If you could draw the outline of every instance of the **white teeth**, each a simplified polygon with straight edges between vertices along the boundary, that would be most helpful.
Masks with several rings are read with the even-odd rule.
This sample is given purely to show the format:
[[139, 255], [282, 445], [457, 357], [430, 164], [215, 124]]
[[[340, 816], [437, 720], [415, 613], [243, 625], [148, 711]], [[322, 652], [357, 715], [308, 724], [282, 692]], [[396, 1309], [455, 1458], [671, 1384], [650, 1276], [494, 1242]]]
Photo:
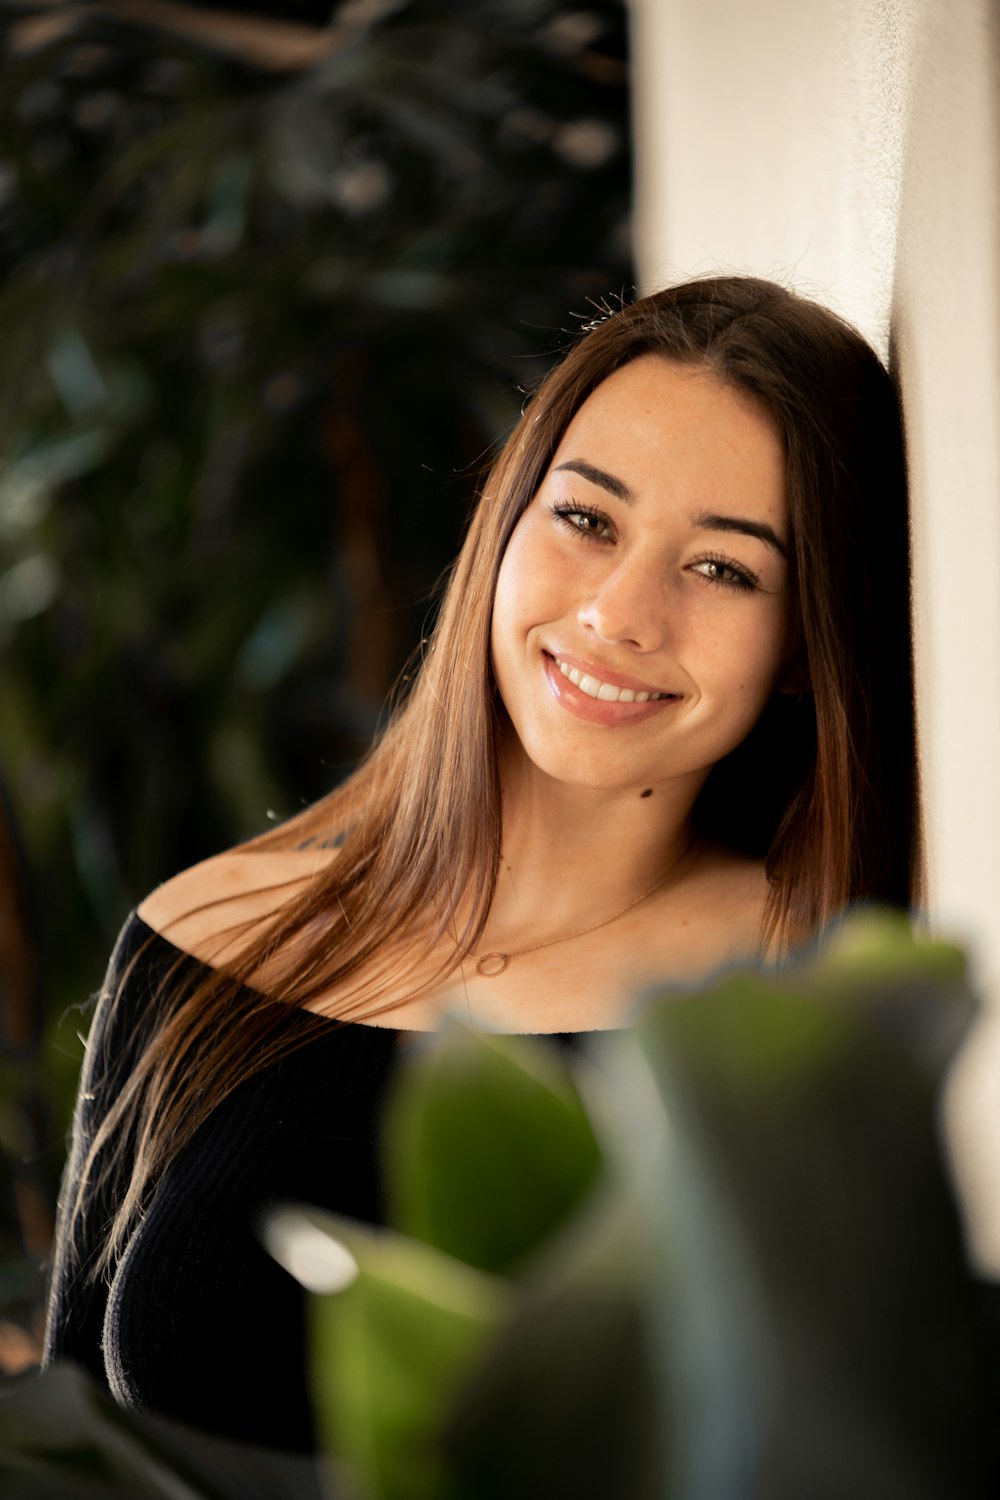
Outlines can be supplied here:
[[602, 701], [643, 702], [659, 699], [670, 695], [654, 692], [639, 691], [627, 688], [620, 688], [583, 673], [578, 668], [570, 666], [562, 660], [555, 658], [559, 671], [589, 697]]

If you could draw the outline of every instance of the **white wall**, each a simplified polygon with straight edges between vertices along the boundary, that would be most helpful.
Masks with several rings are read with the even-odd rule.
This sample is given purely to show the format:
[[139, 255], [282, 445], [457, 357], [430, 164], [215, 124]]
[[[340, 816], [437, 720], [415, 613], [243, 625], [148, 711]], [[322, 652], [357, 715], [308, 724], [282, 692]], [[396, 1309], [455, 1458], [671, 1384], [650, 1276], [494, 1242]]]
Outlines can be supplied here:
[[1000, 18], [993, 0], [632, 0], [639, 263], [644, 286], [721, 269], [776, 276], [833, 306], [863, 330], [884, 356], [891, 344], [903, 394], [912, 482], [917, 686], [930, 911], [934, 927], [970, 941], [977, 984], [992, 1009], [956, 1069], [947, 1107], [953, 1159], [965, 1201], [972, 1248], [981, 1266], [1000, 1275], [1000, 281]]

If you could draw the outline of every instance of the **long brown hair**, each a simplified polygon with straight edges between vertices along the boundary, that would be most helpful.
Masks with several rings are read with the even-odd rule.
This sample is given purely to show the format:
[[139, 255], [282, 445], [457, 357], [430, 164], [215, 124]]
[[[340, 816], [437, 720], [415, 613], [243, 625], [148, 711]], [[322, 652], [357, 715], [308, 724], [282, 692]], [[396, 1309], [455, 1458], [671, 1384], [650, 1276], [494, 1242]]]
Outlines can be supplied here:
[[[498, 569], [512, 531], [537, 490], [569, 421], [589, 394], [614, 371], [644, 353], [703, 367], [759, 404], [783, 441], [803, 694], [777, 697], [745, 742], [713, 770], [694, 810], [701, 826], [764, 858], [770, 882], [765, 934], [785, 948], [850, 903], [872, 899], [905, 905], [912, 897], [916, 855], [916, 792], [911, 675], [906, 488], [900, 416], [893, 383], [866, 341], [833, 313], [773, 283], [745, 276], [686, 282], [612, 311], [591, 323], [540, 386], [488, 475], [421, 663], [378, 743], [346, 783], [320, 802], [243, 847], [279, 851], [345, 835], [340, 853], [268, 921], [252, 928], [228, 971], [165, 987], [156, 1033], [127, 1078], [92, 1147], [89, 1170], [94, 1172], [129, 1137], [107, 1258], [120, 1246], [149, 1189], [211, 1111], [240, 1083], [311, 1034], [311, 1016], [290, 1031], [285, 1007], [248, 989], [246, 982], [267, 963], [281, 1000], [300, 1009], [332, 990], [340, 1019], [369, 1019], [397, 1001], [399, 973], [414, 973], [448, 937], [452, 958], [440, 963], [432, 982], [439, 983], [477, 943], [490, 909], [500, 864], [501, 812], [497, 749], [500, 718], [490, 656], [491, 613]], [[385, 999], [385, 976], [394, 972], [397, 999]]]

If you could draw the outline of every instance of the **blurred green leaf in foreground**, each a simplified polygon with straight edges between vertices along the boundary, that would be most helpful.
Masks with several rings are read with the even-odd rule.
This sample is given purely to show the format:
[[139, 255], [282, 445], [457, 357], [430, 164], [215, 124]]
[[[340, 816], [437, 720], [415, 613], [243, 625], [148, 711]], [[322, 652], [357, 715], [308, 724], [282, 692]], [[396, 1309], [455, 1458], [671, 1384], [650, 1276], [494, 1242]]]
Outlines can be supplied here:
[[663, 1500], [983, 1500], [997, 1491], [998, 1292], [970, 1274], [941, 1147], [937, 1115], [944, 1077], [976, 1013], [959, 951], [912, 937], [903, 919], [864, 915], [849, 921], [821, 953], [778, 974], [731, 970], [697, 991], [648, 995], [632, 1029], [585, 1036], [578, 1050], [527, 1037], [493, 1037], [452, 1022], [407, 1050], [383, 1131], [393, 1224], [384, 1230], [287, 1204], [265, 1221], [264, 1243], [313, 1294], [313, 1394], [329, 1457], [315, 1464], [233, 1445], [118, 1408], [72, 1368], [0, 1387], [0, 1490], [12, 1500], [109, 1500], [118, 1495], [227, 1500]]
[[380, 1232], [293, 1208], [282, 1212], [286, 1247], [328, 1238], [351, 1267], [314, 1300], [316, 1390], [324, 1432], [368, 1500], [616, 1496], [616, 1500], [950, 1500], [983, 1494], [996, 1462], [997, 1347], [984, 1288], [969, 1271], [941, 1147], [937, 1111], [942, 1079], [975, 1013], [959, 951], [912, 937], [905, 921], [863, 915], [846, 924], [824, 953], [777, 974], [733, 970], [698, 992], [650, 996], [634, 1029], [588, 1036], [581, 1052], [555, 1053], [550, 1042], [483, 1035], [454, 1022], [408, 1057], [385, 1129], [395, 1226]]

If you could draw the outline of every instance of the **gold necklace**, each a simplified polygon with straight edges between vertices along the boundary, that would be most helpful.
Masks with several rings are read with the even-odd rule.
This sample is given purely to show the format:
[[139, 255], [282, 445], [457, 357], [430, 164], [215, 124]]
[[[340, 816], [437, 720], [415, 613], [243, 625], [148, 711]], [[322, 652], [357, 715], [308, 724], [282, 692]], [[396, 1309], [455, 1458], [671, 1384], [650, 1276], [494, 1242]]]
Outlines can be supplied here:
[[677, 858], [661, 875], [654, 884], [615, 913], [588, 927], [515, 950], [487, 952], [476, 960], [476, 971], [480, 976], [488, 978], [497, 977], [505, 971], [511, 959], [589, 934], [609, 925], [643, 902], [665, 883], [668, 877], [676, 872], [691, 846], [688, 842]]

